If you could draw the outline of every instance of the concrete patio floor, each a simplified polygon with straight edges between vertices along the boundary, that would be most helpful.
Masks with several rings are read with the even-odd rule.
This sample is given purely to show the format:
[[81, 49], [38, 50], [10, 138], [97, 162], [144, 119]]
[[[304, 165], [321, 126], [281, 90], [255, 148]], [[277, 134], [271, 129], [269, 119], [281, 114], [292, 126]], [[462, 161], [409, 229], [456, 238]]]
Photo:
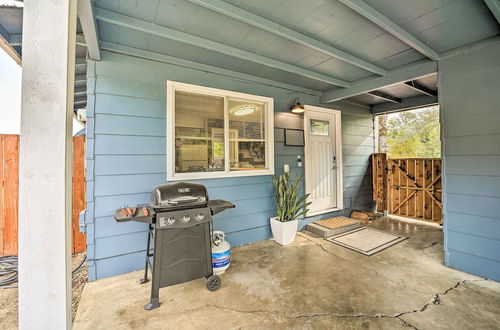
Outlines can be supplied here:
[[219, 329], [321, 328], [338, 329], [352, 328], [383, 329], [415, 328], [420, 329], [498, 329], [500, 325], [500, 283], [480, 278], [443, 266], [443, 235], [440, 228], [406, 223], [384, 217], [373, 222], [373, 227], [409, 236], [410, 239], [370, 257], [365, 256], [328, 242], [307, 232], [300, 232], [292, 245], [283, 247], [270, 240], [232, 249], [232, 265], [222, 277], [222, 288], [215, 292], [206, 291], [204, 279], [160, 289], [160, 308], [149, 312], [142, 309], [149, 300], [150, 284], [139, 285], [140, 271], [88, 283], [85, 287], [74, 324], [74, 329], [136, 329], [140, 328]]

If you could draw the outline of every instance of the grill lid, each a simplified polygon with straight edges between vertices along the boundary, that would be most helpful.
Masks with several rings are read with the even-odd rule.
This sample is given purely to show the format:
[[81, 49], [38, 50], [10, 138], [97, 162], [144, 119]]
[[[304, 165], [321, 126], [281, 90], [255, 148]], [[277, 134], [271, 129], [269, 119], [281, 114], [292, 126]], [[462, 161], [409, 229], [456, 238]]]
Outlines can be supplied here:
[[152, 191], [150, 203], [154, 209], [171, 210], [191, 208], [204, 207], [207, 205], [209, 199], [207, 191], [205, 186], [201, 184], [185, 182], [175, 182], [157, 186]]

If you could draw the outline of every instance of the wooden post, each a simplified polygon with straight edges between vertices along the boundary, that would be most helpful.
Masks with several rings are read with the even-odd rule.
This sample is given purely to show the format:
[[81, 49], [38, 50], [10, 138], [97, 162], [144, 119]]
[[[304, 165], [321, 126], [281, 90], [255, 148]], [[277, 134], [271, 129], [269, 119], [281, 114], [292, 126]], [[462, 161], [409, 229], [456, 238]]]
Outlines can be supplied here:
[[19, 222], [19, 329], [62, 329], [71, 327], [71, 222], [72, 118], [76, 22], [76, 0], [25, 0], [23, 12], [23, 58], [20, 157]]

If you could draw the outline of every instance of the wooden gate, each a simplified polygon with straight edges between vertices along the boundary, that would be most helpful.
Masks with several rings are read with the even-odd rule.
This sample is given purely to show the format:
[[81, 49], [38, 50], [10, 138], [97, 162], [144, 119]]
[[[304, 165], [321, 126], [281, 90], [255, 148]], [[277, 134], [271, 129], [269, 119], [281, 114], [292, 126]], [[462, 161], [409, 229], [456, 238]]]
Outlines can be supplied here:
[[[374, 199], [377, 203], [377, 212], [381, 209], [386, 210], [390, 214], [438, 223], [442, 223], [442, 193], [441, 170], [441, 159], [437, 158], [409, 158], [393, 159], [387, 158], [387, 154], [372, 154], [374, 188], [373, 189]], [[384, 162], [387, 164], [382, 172], [381, 167]]]
[[373, 200], [376, 201], [376, 208], [377, 212], [382, 212], [387, 210], [387, 154], [383, 153], [373, 153], [372, 156], [372, 178]]
[[[19, 158], [19, 135], [0, 135], [0, 256], [7, 255], [16, 255], [18, 251], [18, 218]], [[86, 251], [86, 236], [78, 231], [78, 218], [79, 212], [85, 208], [85, 167], [84, 163], [85, 157], [85, 137], [81, 137], [73, 137], [73, 144], [74, 148], [73, 159], [74, 163], [73, 176], [73, 203], [72, 226], [73, 238], [72, 253], [81, 252]]]

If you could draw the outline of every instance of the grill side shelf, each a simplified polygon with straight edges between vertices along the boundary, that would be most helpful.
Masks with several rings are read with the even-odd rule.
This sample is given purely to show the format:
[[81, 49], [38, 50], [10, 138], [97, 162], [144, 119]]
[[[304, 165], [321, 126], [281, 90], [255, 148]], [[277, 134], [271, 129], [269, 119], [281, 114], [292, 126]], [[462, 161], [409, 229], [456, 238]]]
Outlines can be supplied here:
[[136, 212], [135, 216], [130, 216], [128, 217], [121, 212], [120, 213], [121, 209], [117, 209], [114, 214], [114, 217], [117, 222], [125, 222], [132, 221], [146, 223], [150, 224], [154, 223], [154, 221], [155, 211], [151, 208], [147, 207], [148, 213], [146, 217], [142, 211], [142, 207], [139, 207]]
[[227, 209], [231, 208], [235, 208], [235, 204], [232, 203], [228, 201], [222, 200], [210, 200], [208, 204], [212, 212], [212, 215], [215, 215]]

